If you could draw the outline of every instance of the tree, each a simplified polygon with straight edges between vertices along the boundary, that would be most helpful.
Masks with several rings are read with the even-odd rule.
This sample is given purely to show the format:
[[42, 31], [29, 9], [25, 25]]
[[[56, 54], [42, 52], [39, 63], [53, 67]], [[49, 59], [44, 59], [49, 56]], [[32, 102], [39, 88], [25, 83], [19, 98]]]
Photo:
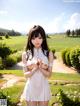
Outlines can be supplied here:
[[70, 29], [66, 31], [66, 35], [69, 36], [70, 36], [71, 32]]
[[72, 35], [74, 38], [75, 33], [74, 29], [73, 31], [72, 29]]

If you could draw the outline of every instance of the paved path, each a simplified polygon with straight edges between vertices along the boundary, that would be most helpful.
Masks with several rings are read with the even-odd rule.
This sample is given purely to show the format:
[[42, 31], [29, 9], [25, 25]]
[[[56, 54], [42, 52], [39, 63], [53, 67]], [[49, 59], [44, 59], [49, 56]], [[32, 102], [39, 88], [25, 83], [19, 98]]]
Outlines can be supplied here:
[[[75, 73], [78, 72], [74, 69], [68, 67], [60, 61], [58, 59], [54, 59], [53, 66], [53, 71], [52, 69], [53, 72], [66, 73]], [[10, 69], [16, 70], [16, 69], [20, 70], [24, 69], [21, 67], [23, 67], [22, 62], [20, 62], [18, 63], [11, 68]]]
[[9, 74], [4, 74], [3, 77], [4, 81], [5, 80], [7, 81], [5, 83], [1, 85], [1, 89], [7, 88], [12, 86], [16, 83], [22, 81], [20, 80], [25, 80], [25, 78], [24, 77], [20, 77], [15, 75]]
[[73, 74], [78, 72], [74, 69], [69, 67], [68, 67], [64, 64], [63, 63], [63, 62], [57, 59], [55, 59], [53, 65], [53, 71], [52, 69], [53, 72], [66, 73], [72, 73]]

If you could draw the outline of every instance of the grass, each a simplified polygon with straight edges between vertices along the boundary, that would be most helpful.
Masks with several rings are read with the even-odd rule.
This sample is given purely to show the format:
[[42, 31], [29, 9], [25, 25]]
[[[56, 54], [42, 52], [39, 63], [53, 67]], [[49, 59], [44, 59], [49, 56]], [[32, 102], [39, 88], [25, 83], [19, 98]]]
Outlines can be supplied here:
[[18, 84], [15, 85], [12, 87], [0, 90], [2, 92], [8, 97], [10, 98], [13, 103], [15, 103], [19, 101], [20, 99], [21, 94], [23, 90], [24, 84], [22, 84], [18, 85], [20, 84], [16, 85]]
[[0, 74], [13, 74], [17, 76], [23, 76], [23, 71], [21, 70], [0, 70]]
[[[50, 49], [54, 49], [58, 52], [59, 52], [64, 49], [66, 48], [70, 48], [80, 45], [80, 38], [64, 37], [66, 36], [64, 35], [52, 35], [54, 36], [50, 36], [50, 38], [47, 38], [48, 44], [50, 48]], [[25, 36], [17, 36], [15, 37], [10, 37], [9, 39], [5, 39], [3, 36], [3, 40], [0, 40], [0, 42], [6, 43], [9, 47], [19, 50], [23, 50], [24, 46], [25, 46], [27, 41], [27, 37]]]
[[[73, 74], [59, 73], [57, 73], [53, 72], [51, 78], [50, 76], [49, 80], [62, 80], [71, 81], [75, 81], [80, 82], [80, 74], [77, 73]], [[0, 70], [0, 74], [13, 74], [19, 76], [23, 76], [23, 71], [21, 70]]]
[[[76, 93], [77, 96], [77, 94], [80, 95], [80, 84], [79, 86], [80, 82], [80, 75], [78, 74], [71, 74], [57, 73], [53, 73], [51, 77], [52, 78], [49, 78], [50, 87], [52, 96], [50, 102], [49, 101], [49, 106], [51, 106], [52, 103], [58, 101], [58, 100], [57, 96], [53, 96], [56, 95], [57, 95], [59, 91], [59, 89], [62, 89], [66, 94], [71, 95]], [[24, 81], [20, 81], [22, 82], [17, 83], [12, 87], [6, 89], [0, 90], [1, 91], [8, 96], [10, 96], [10, 97], [13, 103], [14, 101], [15, 103], [19, 101], [20, 97], [26, 82]], [[14, 74], [20, 76], [24, 76], [23, 75], [22, 71], [18, 70], [2, 70], [1, 73], [4, 74], [4, 73], [9, 74]], [[63, 82], [59, 82], [55, 83], [54, 80], [62, 80]], [[67, 86], [66, 87], [66, 83], [65, 83], [67, 80], [69, 84], [72, 84]], [[22, 106], [26, 106], [24, 101], [22, 105]], [[72, 85], [74, 84], [71, 82], [73, 82], [77, 85]], [[21, 74], [22, 72], [22, 75]]]
[[64, 49], [67, 48], [71, 48], [76, 46], [80, 46], [80, 38], [77, 38], [67, 37], [64, 35], [55, 35], [53, 36], [49, 36], [51, 37], [47, 39], [48, 41], [49, 46], [52, 50], [53, 47], [57, 52], [59, 52]]
[[11, 35], [9, 39], [5, 39], [5, 38], [4, 36], [2, 41], [1, 39], [0, 42], [4, 43], [8, 46], [19, 51], [20, 49], [20, 51], [23, 50], [25, 45], [26, 45], [27, 37], [25, 36], [15, 36], [11, 37]]
[[54, 73], [53, 71], [52, 75], [49, 80], [61, 80], [65, 81], [63, 80], [69, 81], [73, 81], [80, 82], [80, 74], [76, 73], [77, 74], [72, 74], [60, 73]]

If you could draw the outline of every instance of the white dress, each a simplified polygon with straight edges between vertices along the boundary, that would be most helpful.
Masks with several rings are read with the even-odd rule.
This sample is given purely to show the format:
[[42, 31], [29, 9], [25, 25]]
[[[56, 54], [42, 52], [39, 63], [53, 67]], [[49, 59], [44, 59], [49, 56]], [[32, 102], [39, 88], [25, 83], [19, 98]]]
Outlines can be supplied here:
[[[42, 73], [39, 69], [30, 77], [29, 77], [24, 88], [23, 93], [21, 97], [28, 101], [46, 101], [50, 100], [51, 95], [50, 88], [48, 81], [48, 80]], [[24, 63], [24, 67], [25, 66], [35, 63], [37, 60], [37, 58], [42, 60], [45, 64], [49, 65], [48, 59], [43, 53], [41, 48], [37, 50], [38, 49], [34, 48], [34, 55], [32, 59], [27, 61], [28, 62]], [[26, 53], [25, 51], [24, 55]], [[25, 70], [25, 68], [22, 69]]]

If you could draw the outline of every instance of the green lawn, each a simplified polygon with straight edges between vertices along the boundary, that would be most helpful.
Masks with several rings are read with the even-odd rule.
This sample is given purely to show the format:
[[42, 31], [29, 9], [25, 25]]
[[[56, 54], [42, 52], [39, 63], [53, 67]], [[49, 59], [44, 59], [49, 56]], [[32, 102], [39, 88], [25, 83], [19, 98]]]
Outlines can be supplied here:
[[67, 48], [71, 48], [76, 46], [80, 46], [80, 38], [64, 37], [66, 36], [64, 35], [53, 35], [55, 36], [50, 36], [52, 37], [48, 38], [48, 43], [50, 48], [52, 49], [53, 48], [58, 52], [59, 52], [64, 49]]
[[27, 37], [25, 36], [18, 36], [14, 37], [15, 36], [8, 38], [10, 39], [5, 39], [3, 36], [3, 40], [0, 40], [0, 42], [4, 43], [8, 46], [14, 49], [21, 50], [23, 50], [25, 45], [26, 45], [27, 39]]
[[[51, 91], [52, 96], [50, 101], [49, 106], [52, 106], [50, 105], [54, 102], [57, 102], [58, 101], [58, 95], [59, 89], [62, 89], [64, 92], [65, 93], [69, 96], [70, 94], [70, 98], [75, 95], [75, 96], [79, 96], [80, 98], [80, 74], [71, 74], [57, 73], [53, 73], [51, 77], [50, 79], [49, 77], [49, 80]], [[19, 101], [20, 97], [21, 94], [25, 85], [25, 81], [22, 80], [21, 82], [17, 83], [12, 87], [2, 90], [0, 90], [1, 91], [5, 94], [10, 97], [12, 102], [16, 102]], [[19, 76], [23, 76], [23, 72], [19, 70], [5, 70], [0, 72], [3, 74], [5, 73], [6, 74], [14, 74]], [[63, 82], [58, 81], [56, 82], [53, 80], [60, 80]], [[25, 104], [25, 103], [24, 101], [22, 106], [27, 106], [23, 104]], [[71, 84], [67, 86], [66, 84]], [[67, 83], [65, 82], [68, 81]], [[57, 96], [55, 96], [56, 94]]]
[[[47, 39], [50, 49], [54, 49], [58, 52], [59, 52], [64, 49], [67, 48], [71, 48], [76, 46], [80, 46], [80, 38], [64, 37], [66, 36], [64, 35], [52, 35], [54, 36], [50, 36], [50, 38], [47, 38]], [[24, 46], [25, 46], [27, 41], [27, 37], [25, 36], [17, 36], [15, 37], [10, 37], [9, 39], [5, 39], [3, 36], [3, 40], [0, 40], [0, 42], [6, 43], [7, 45], [18, 50], [23, 50]]]
[[13, 74], [17, 76], [23, 76], [23, 71], [21, 70], [0, 70], [0, 74]]

